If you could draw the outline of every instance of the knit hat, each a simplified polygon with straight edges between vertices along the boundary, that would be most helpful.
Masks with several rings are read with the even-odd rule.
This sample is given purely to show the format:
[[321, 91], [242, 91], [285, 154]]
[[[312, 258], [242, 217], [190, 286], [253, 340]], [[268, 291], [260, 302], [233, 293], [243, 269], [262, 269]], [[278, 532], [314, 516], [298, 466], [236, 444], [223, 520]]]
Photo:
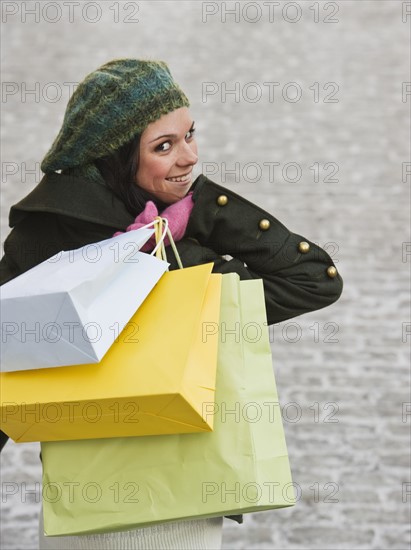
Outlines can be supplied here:
[[87, 76], [77, 87], [67, 105], [62, 128], [42, 162], [41, 169], [46, 173], [60, 170], [105, 183], [93, 161], [112, 153], [145, 129], [149, 123], [154, 122], [162, 116], [176, 109], [189, 106], [189, 100], [173, 79], [166, 62], [132, 59], [116, 59], [105, 64]]

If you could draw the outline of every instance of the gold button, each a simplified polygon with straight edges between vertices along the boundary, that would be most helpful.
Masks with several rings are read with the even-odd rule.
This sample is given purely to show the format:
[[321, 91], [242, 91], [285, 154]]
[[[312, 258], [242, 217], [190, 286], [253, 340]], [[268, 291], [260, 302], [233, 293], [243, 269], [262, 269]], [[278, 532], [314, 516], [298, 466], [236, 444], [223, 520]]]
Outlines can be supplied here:
[[308, 242], [303, 241], [299, 243], [298, 248], [299, 252], [304, 254], [306, 253], [310, 250], [310, 246]]
[[327, 275], [331, 278], [335, 278], [337, 275], [337, 269], [333, 266], [329, 266], [327, 270]]
[[267, 219], [261, 219], [259, 223], [259, 228], [263, 231], [265, 231], [269, 229], [270, 227], [270, 221]]
[[225, 195], [220, 195], [217, 200], [217, 204], [220, 206], [225, 206], [228, 202], [228, 197]]

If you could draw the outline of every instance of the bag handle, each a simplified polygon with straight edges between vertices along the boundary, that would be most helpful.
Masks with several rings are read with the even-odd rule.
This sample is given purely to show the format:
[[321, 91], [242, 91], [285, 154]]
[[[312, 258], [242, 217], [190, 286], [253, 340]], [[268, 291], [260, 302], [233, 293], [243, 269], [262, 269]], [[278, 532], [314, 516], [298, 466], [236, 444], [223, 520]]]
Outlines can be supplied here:
[[167, 234], [178, 265], [181, 270], [183, 267], [180, 256], [177, 249], [169, 227], [168, 220], [165, 218], [161, 218], [161, 216], [156, 216], [153, 221], [143, 227], [145, 228], [154, 227], [155, 233], [155, 237], [156, 245], [150, 255], [154, 255], [155, 254], [157, 258], [167, 261], [167, 258], [165, 249], [164, 240]]

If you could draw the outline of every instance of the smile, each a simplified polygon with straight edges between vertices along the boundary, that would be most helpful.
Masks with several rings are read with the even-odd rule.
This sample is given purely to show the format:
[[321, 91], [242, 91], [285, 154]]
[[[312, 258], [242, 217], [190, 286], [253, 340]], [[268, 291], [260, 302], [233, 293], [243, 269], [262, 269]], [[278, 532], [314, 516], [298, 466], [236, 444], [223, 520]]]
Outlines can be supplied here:
[[175, 177], [166, 178], [167, 181], [174, 182], [186, 183], [191, 180], [191, 172], [190, 172], [187, 174]]

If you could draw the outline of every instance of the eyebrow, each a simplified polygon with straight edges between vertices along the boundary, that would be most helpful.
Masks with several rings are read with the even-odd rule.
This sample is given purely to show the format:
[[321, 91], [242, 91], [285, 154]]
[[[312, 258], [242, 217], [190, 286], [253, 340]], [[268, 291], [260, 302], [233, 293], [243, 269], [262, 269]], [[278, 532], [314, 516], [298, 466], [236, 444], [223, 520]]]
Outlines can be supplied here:
[[[164, 135], [158, 136], [158, 137], [150, 141], [149, 143], [152, 143], [160, 139], [165, 138], [176, 138], [177, 136], [177, 134], [166, 134]], [[189, 131], [194, 127], [195, 121], [193, 121], [189, 129]]]

